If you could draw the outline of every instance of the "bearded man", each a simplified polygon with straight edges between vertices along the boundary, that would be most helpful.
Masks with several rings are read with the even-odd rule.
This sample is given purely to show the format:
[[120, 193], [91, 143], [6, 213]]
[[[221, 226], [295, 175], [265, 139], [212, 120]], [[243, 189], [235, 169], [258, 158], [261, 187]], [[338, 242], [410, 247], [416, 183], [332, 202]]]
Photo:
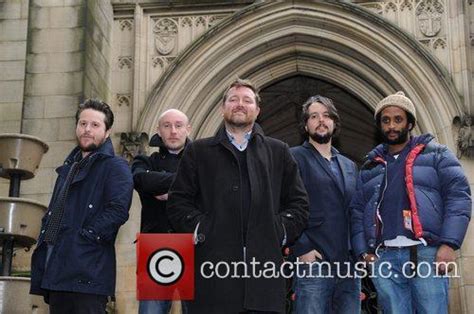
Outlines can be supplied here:
[[120, 226], [127, 221], [132, 198], [133, 180], [127, 162], [114, 154], [112, 143], [109, 137], [114, 120], [114, 116], [109, 106], [100, 100], [90, 99], [79, 105], [76, 115], [76, 135], [78, 144], [67, 157], [63, 165], [56, 169], [58, 176], [47, 212], [42, 220], [42, 226], [37, 245], [32, 257], [31, 268], [31, 286], [30, 293], [43, 295], [50, 308], [50, 313], [104, 313], [108, 296], [114, 296], [116, 275], [116, 260], [114, 243]]
[[375, 121], [383, 137], [383, 143], [374, 148], [368, 155], [367, 160], [362, 167], [359, 175], [356, 193], [351, 203], [352, 219], [352, 242], [355, 253], [374, 270], [372, 279], [378, 294], [378, 301], [385, 313], [448, 313], [448, 277], [443, 275], [455, 266], [455, 250], [459, 249], [463, 241], [471, 215], [471, 200], [469, 184], [458, 160], [448, 148], [435, 142], [432, 135], [410, 136], [410, 132], [416, 125], [416, 111], [413, 103], [402, 91], [388, 96], [379, 102], [375, 110]]
[[353, 161], [341, 155], [337, 149], [332, 146], [332, 140], [339, 132], [341, 127], [340, 118], [332, 100], [326, 97], [318, 95], [309, 98], [302, 106], [301, 125], [307, 139], [301, 146], [294, 147], [290, 150], [298, 164], [302, 178], [309, 196], [310, 214], [308, 225], [291, 250], [292, 255], [298, 258], [303, 271], [295, 272], [295, 313], [360, 313], [360, 294], [361, 284], [359, 278], [349, 277], [354, 259], [350, 252], [349, 241], [350, 237], [349, 230], [350, 221], [349, 212], [349, 205], [356, 186], [357, 168]]
[[[283, 262], [281, 250], [283, 246], [295, 240], [306, 224], [308, 211], [307, 196], [296, 165], [285, 143], [264, 135], [262, 129], [255, 122], [260, 110], [260, 98], [257, 90], [251, 82], [238, 79], [225, 90], [220, 108], [224, 121], [214, 137], [197, 140], [189, 145], [185, 151], [177, 171], [175, 180], [168, 193], [167, 213], [174, 229], [179, 232], [195, 232], [198, 242], [195, 252], [196, 285], [194, 301], [187, 303], [189, 313], [219, 314], [224, 313], [285, 313], [285, 278], [277, 271], [272, 275], [263, 275], [262, 267], [279, 269]], [[217, 276], [212, 272], [226, 265], [233, 269], [236, 262], [241, 272]]]

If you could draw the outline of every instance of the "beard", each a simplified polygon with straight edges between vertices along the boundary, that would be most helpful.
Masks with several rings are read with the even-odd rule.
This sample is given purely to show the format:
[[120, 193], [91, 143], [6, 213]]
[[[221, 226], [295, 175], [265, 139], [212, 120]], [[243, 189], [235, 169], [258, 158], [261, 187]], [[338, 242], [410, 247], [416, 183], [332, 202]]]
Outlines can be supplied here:
[[102, 146], [105, 142], [107, 139], [107, 137], [105, 137], [99, 144], [93, 143], [89, 143], [91, 144], [85, 145], [85, 146], [81, 144], [79, 140], [77, 140], [79, 148], [80, 148], [82, 152], [91, 152], [96, 150]]
[[312, 139], [319, 144], [325, 144], [329, 143], [331, 139], [333, 134], [328, 132], [327, 134], [321, 135], [316, 133], [310, 134], [309, 135], [311, 138]]
[[224, 115], [224, 119], [226, 123], [230, 126], [237, 128], [244, 128], [253, 125], [254, 121], [247, 114], [247, 112], [242, 112], [246, 115], [244, 117], [240, 116], [234, 116], [233, 113], [228, 115]]
[[382, 132], [383, 142], [388, 144], [391, 145], [396, 145], [405, 143], [408, 139], [408, 135], [409, 133], [408, 128], [403, 128], [399, 131], [390, 131], [398, 134], [398, 137], [394, 139], [391, 139], [387, 136], [389, 136], [389, 131], [387, 132]]
[[[325, 125], [319, 125], [315, 130], [314, 132], [310, 132], [308, 133], [309, 137], [317, 143], [320, 144], [328, 144], [333, 136], [333, 132], [330, 132], [328, 127]], [[321, 126], [325, 127], [327, 131], [328, 132], [322, 135], [317, 133], [316, 130]]]

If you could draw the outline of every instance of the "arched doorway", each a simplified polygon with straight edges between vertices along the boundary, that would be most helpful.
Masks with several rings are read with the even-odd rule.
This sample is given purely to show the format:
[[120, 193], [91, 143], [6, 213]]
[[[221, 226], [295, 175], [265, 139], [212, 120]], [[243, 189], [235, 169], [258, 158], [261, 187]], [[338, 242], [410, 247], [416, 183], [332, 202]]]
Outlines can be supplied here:
[[[340, 88], [372, 110], [381, 98], [398, 90], [403, 90], [415, 103], [418, 113], [418, 131], [434, 133], [440, 142], [454, 146], [451, 125], [452, 118], [461, 113], [461, 101], [452, 83], [436, 60], [416, 41], [386, 21], [375, 15], [351, 4], [339, 2], [326, 2], [287, 1], [281, 2], [260, 2], [250, 6], [225, 19], [207, 32], [176, 59], [154, 87], [154, 91], [148, 99], [137, 126], [139, 130], [152, 131], [160, 112], [167, 108], [177, 107], [189, 115], [193, 124], [195, 137], [211, 136], [221, 123], [219, 107], [221, 96], [226, 86], [237, 77], [249, 78], [261, 87], [271, 86], [286, 78], [300, 75], [314, 78]], [[354, 128], [355, 133], [362, 134], [360, 128]], [[353, 118], [361, 119], [356, 113]]]
[[332, 98], [341, 118], [342, 129], [340, 134], [332, 143], [345, 155], [361, 164], [365, 155], [376, 143], [376, 130], [372, 119], [373, 114], [364, 103], [342, 88], [326, 81], [303, 75], [296, 75], [279, 81], [263, 88], [260, 92], [262, 103], [258, 121], [263, 128], [266, 135], [274, 137], [284, 141], [291, 146], [299, 145], [303, 141], [299, 126], [302, 104], [311, 96], [318, 94]]

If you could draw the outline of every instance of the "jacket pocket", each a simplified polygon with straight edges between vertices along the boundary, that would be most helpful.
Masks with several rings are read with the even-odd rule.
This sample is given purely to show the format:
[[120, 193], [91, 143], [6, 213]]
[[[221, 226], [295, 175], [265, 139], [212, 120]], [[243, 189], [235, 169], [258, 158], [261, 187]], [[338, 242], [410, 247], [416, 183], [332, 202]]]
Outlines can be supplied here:
[[322, 225], [324, 221], [325, 220], [323, 216], [317, 216], [315, 217], [310, 217], [308, 221], [308, 228], [318, 227]]

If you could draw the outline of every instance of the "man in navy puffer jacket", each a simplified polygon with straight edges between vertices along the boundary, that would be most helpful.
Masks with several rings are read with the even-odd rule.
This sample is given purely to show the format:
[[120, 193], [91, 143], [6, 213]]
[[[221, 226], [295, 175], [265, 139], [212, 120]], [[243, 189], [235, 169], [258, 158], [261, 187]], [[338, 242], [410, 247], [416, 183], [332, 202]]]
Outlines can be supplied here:
[[471, 199], [469, 185], [459, 162], [450, 150], [434, 141], [432, 135], [427, 134], [416, 137], [408, 136], [416, 122], [416, 112], [413, 103], [401, 91], [384, 99], [377, 105], [375, 112], [376, 124], [382, 134], [384, 142], [371, 151], [359, 174], [356, 193], [351, 203], [352, 242], [355, 253], [369, 265], [372, 272], [372, 279], [378, 293], [378, 302], [386, 313], [448, 313], [448, 278], [445, 274], [455, 266], [455, 250], [460, 248], [469, 223], [471, 212]]

